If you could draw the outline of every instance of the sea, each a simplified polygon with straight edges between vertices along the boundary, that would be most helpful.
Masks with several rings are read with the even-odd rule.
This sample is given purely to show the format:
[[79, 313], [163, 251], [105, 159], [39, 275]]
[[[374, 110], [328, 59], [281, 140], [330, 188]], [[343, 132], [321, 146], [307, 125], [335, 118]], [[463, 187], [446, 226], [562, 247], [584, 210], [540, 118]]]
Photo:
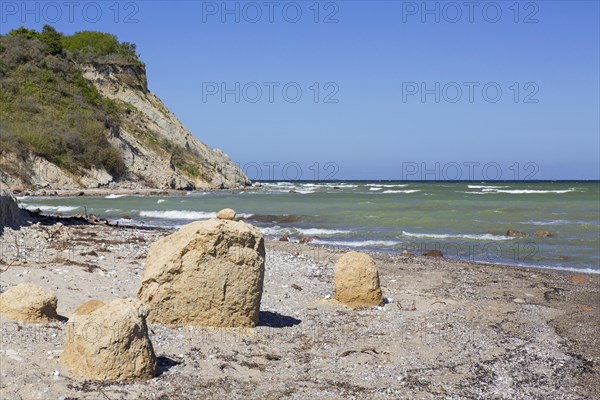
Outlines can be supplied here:
[[[40, 209], [43, 213], [67, 216], [87, 213], [124, 225], [158, 226], [175, 229], [192, 221], [213, 218], [221, 208], [234, 208], [241, 219], [258, 227], [267, 238], [276, 239], [287, 233], [290, 245], [309, 235], [312, 244], [347, 249], [397, 253], [409, 251], [417, 255], [429, 250], [440, 250], [446, 258], [488, 263], [600, 273], [600, 181], [495, 181], [491, 182], [397, 181], [270, 181], [256, 183], [246, 191], [189, 192], [174, 196], [151, 196], [110, 194], [103, 197], [18, 197], [21, 206], [31, 210]], [[525, 232], [528, 236], [514, 237], [505, 235], [509, 229]], [[536, 237], [535, 231], [548, 231], [551, 237]]]

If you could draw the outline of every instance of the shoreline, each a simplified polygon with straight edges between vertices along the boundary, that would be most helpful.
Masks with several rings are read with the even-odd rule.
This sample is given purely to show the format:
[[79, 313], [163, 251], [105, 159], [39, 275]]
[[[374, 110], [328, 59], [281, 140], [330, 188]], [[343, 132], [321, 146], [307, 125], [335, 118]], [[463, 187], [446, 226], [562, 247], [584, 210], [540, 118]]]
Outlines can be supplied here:
[[[177, 227], [165, 227], [147, 224], [129, 225], [116, 222], [111, 222], [104, 218], [98, 218], [94, 215], [90, 214], [87, 218], [83, 215], [69, 216], [50, 214], [37, 213], [26, 209], [21, 209], [32, 217], [56, 223], [60, 222], [71, 221], [79, 224], [83, 224], [87, 223], [97, 225], [104, 225], [120, 229], [154, 230], [168, 232], [173, 232], [177, 230]], [[569, 267], [558, 267], [543, 265], [534, 265], [514, 264], [502, 262], [480, 261], [481, 260], [453, 258], [445, 255], [441, 258], [447, 262], [467, 263], [482, 266], [498, 266], [506, 268], [515, 268], [529, 270], [548, 270], [563, 274], [576, 273], [581, 274], [596, 275], [600, 275], [600, 270], [595, 270], [589, 267], [580, 269]], [[299, 243], [299, 241], [294, 241], [282, 242], [275, 238], [265, 238], [265, 243], [279, 244], [284, 247], [296, 246], [300, 248], [305, 248], [322, 249], [334, 251], [346, 252], [355, 250], [367, 253], [372, 255], [387, 254], [398, 256], [402, 256], [402, 251], [389, 251], [378, 249], [362, 249], [358, 250], [352, 247], [307, 243]], [[410, 257], [424, 258], [436, 261], [437, 257], [427, 257], [420, 254], [415, 254]], [[238, 218], [246, 223], [246, 218]]]
[[100, 197], [104, 197], [112, 195], [127, 196], [169, 196], [173, 197], [182, 196], [186, 196], [190, 193], [200, 192], [223, 193], [234, 193], [252, 190], [261, 189], [258, 187], [249, 186], [245, 187], [240, 186], [235, 188], [211, 188], [191, 190], [165, 189], [151, 189], [147, 188], [143, 189], [110, 189], [100, 188], [78, 189], [21, 189], [13, 190], [14, 195], [20, 197], [88, 197], [93, 198]]
[[[211, 217], [224, 203], [232, 208], [255, 214], [240, 214], [249, 218], [244, 221], [259, 225], [263, 232], [276, 240], [287, 232], [293, 241], [312, 235], [315, 244], [365, 250], [400, 252], [406, 250], [418, 254], [431, 249], [440, 249], [447, 258], [483, 263], [579, 272], [600, 273], [597, 249], [597, 217], [590, 208], [598, 195], [596, 187], [533, 187], [529, 190], [505, 190], [514, 194], [496, 194], [492, 186], [475, 185], [472, 189], [430, 185], [425, 188], [408, 188], [410, 193], [388, 194], [406, 190], [392, 190], [386, 184], [376, 188], [374, 182], [364, 186], [348, 185], [349, 189], [334, 191], [331, 185], [320, 186], [313, 184], [289, 186], [282, 187], [253, 187], [189, 193], [184, 191], [94, 189], [80, 197], [73, 190], [59, 193], [65, 197], [19, 197], [19, 202], [30, 210], [40, 207], [41, 212], [72, 215], [97, 214], [99, 219], [108, 219], [118, 224], [180, 226], [193, 220]], [[564, 216], [560, 210], [559, 196], [573, 196], [573, 202], [584, 212], [569, 212]], [[435, 203], [447, 199], [457, 200], [455, 209], [449, 214], [435, 208]], [[445, 220], [453, 213], [463, 213], [474, 220]], [[512, 210], [507, 200], [524, 200], [523, 207]], [[548, 192], [564, 192], [576, 188], [578, 193], [544, 194]], [[337, 208], [338, 201], [343, 203], [345, 211]], [[337, 218], [343, 212], [352, 217]], [[445, 221], [439, 224], [434, 221], [438, 217]], [[473, 190], [484, 197], [469, 194]], [[536, 206], [539, 199], [545, 206]]]
[[[598, 336], [600, 287], [600, 275], [486, 264], [427, 257], [407, 257], [391, 253], [369, 252], [376, 261], [386, 306], [353, 311], [333, 302], [332, 265], [346, 250], [268, 240], [266, 244], [267, 256], [260, 325], [247, 331], [151, 325], [151, 338], [161, 366], [158, 376], [146, 382], [108, 383], [83, 383], [72, 379], [59, 361], [65, 323], [18, 324], [2, 319], [2, 398], [56, 398], [61, 395], [87, 399], [103, 397], [130, 399], [160, 397], [196, 398], [200, 397], [223, 398], [230, 396], [309, 398], [369, 397], [374, 398], [549, 398], [579, 399], [600, 397], [600, 340]], [[43, 223], [15, 230], [7, 228], [2, 237], [1, 289], [23, 282], [36, 283], [54, 292], [59, 298], [58, 313], [67, 318], [78, 305], [91, 298], [107, 301], [120, 297], [133, 297], [138, 287], [148, 246], [172, 231], [162, 228], [118, 227], [47, 217]]]

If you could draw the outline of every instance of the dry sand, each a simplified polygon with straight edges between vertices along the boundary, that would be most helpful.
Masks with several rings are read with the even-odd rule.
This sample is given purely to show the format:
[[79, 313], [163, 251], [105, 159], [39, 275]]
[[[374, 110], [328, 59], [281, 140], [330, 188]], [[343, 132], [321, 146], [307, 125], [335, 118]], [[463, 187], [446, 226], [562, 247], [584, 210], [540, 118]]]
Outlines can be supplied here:
[[[23, 399], [200, 399], [204, 398], [393, 399], [600, 399], [600, 276], [462, 262], [374, 253], [387, 305], [354, 312], [328, 299], [333, 294], [332, 267], [342, 251], [288, 243], [272, 242], [267, 244], [267, 259], [260, 327], [243, 330], [151, 325], [151, 339], [160, 362], [159, 375], [148, 381], [115, 384], [77, 381], [59, 361], [67, 322], [28, 324], [1, 319], [0, 400]], [[89, 225], [66, 219], [62, 228], [51, 218], [44, 225], [5, 230], [1, 238], [0, 291], [24, 281], [39, 284], [59, 296], [58, 313], [66, 318], [85, 300], [98, 299], [107, 302], [115, 298], [135, 296], [149, 244], [170, 232], [165, 230]]]

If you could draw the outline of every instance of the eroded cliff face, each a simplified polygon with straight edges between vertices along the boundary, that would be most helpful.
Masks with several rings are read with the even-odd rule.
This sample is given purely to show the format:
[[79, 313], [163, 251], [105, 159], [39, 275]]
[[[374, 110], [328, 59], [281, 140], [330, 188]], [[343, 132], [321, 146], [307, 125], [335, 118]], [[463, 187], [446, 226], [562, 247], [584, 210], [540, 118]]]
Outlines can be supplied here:
[[32, 154], [24, 159], [9, 153], [0, 156], [0, 174], [10, 187], [41, 189], [75, 189], [96, 188], [119, 189], [142, 189], [147, 188], [193, 190], [198, 189], [239, 187], [250, 183], [248, 179], [223, 151], [211, 148], [193, 136], [153, 93], [148, 90], [144, 66], [94, 65], [82, 65], [81, 69], [84, 77], [95, 85], [101, 94], [116, 101], [124, 109], [118, 125], [106, 129], [106, 135], [110, 143], [119, 150], [128, 170], [126, 175], [117, 179], [104, 170], [90, 169], [76, 175], [62, 169], [42, 158]]

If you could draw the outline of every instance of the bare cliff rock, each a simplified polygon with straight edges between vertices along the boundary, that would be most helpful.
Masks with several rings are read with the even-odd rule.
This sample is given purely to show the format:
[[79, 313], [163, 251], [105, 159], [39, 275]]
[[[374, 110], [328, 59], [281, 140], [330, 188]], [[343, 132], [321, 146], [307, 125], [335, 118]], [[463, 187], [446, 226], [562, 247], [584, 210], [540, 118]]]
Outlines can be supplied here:
[[[99, 65], [87, 65], [83, 67], [83, 76], [93, 83], [103, 96], [131, 105], [131, 110], [120, 129], [111, 131], [109, 141], [121, 150], [129, 170], [142, 180], [152, 182], [156, 188], [185, 189], [231, 187], [241, 186], [249, 183], [248, 179], [223, 151], [209, 147], [191, 134], [157, 96], [148, 90], [144, 67], [134, 66]], [[164, 141], [172, 142], [174, 151], [185, 152], [179, 161], [184, 166], [178, 166], [178, 161], [170, 157], [165, 157], [163, 146]]]

